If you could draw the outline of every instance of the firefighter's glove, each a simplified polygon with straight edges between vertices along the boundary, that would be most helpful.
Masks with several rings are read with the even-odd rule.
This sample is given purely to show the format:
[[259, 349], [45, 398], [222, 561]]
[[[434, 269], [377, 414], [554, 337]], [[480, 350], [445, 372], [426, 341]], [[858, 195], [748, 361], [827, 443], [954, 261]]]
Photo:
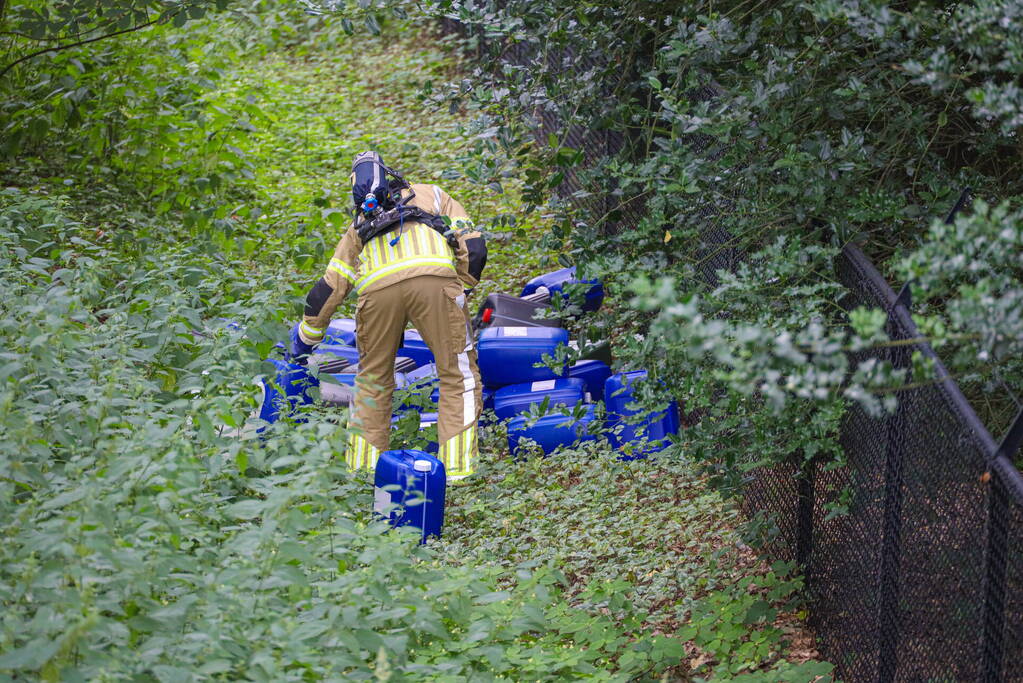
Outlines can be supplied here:
[[299, 324], [295, 324], [291, 329], [290, 334], [290, 342], [288, 346], [287, 361], [298, 364], [303, 366], [307, 364], [308, 358], [313, 350], [314, 346], [306, 343], [301, 339], [299, 332]]

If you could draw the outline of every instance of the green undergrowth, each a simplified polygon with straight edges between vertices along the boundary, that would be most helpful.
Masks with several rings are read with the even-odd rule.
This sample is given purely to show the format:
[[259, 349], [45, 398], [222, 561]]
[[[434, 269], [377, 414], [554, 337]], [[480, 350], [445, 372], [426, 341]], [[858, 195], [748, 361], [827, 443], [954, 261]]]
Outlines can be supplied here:
[[0, 679], [178, 681], [205, 680], [683, 680], [695, 677], [759, 676], [758, 680], [794, 680], [818, 666], [778, 663], [786, 648], [776, 612], [791, 613], [798, 580], [757, 565], [740, 551], [734, 515], [680, 459], [621, 464], [606, 450], [518, 462], [506, 457], [498, 432], [486, 444], [480, 476], [451, 490], [446, 539], [423, 546], [371, 518], [372, 494], [365, 474], [351, 475], [339, 457], [344, 415], [318, 411], [305, 424], [279, 423], [262, 438], [228, 436], [256, 407], [253, 380], [267, 369], [261, 362], [299, 314], [302, 294], [318, 276], [345, 223], [347, 168], [353, 153], [370, 146], [413, 179], [442, 183], [490, 233], [491, 259], [481, 291], [513, 291], [540, 268], [542, 219], [523, 214], [516, 181], [478, 160], [493, 139], [487, 114], [438, 110], [424, 93], [462, 68], [441, 39], [409, 30], [356, 38], [286, 6], [247, 2], [228, 15], [139, 32], [101, 52], [65, 51], [17, 76], [84, 86], [75, 126], [62, 121], [60, 91], [30, 114], [53, 116], [54, 134], [25, 139], [3, 168], [0, 195], [0, 331]]
[[785, 563], [764, 567], [743, 539], [741, 513], [724, 500], [673, 445], [659, 457], [626, 462], [601, 442], [563, 451], [554, 456], [513, 459], [491, 442], [479, 475], [456, 489], [447, 513], [447, 533], [436, 546], [443, 564], [481, 567], [507, 572], [521, 566], [551, 568], [564, 583], [570, 603], [588, 612], [607, 614], [624, 625], [676, 636], [688, 659], [688, 666], [677, 668], [672, 675], [680, 679], [713, 680], [749, 675], [752, 680], [808, 681], [831, 673], [831, 665], [815, 661], [796, 663], [784, 660], [790, 646], [783, 624], [798, 624], [802, 581]]

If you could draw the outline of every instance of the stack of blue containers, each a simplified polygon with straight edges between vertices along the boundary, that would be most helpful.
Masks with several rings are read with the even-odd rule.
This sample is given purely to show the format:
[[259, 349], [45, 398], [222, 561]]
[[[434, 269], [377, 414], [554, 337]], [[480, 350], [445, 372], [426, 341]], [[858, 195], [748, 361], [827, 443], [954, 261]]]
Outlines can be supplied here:
[[[608, 364], [600, 360], [582, 360], [570, 366], [553, 364], [560, 347], [570, 345], [567, 329], [536, 323], [522, 317], [491, 311], [484, 321], [493, 325], [481, 330], [478, 339], [478, 362], [484, 385], [484, 407], [493, 410], [499, 419], [507, 421], [508, 445], [513, 455], [521, 453], [528, 442], [539, 446], [544, 454], [578, 443], [607, 438], [624, 459], [639, 459], [666, 447], [679, 428], [678, 406], [673, 402], [660, 412], [641, 414], [635, 409], [633, 387], [648, 376], [645, 371], [612, 374]], [[397, 450], [382, 453], [377, 465], [375, 509], [395, 526], [412, 525], [422, 530], [422, 540], [440, 533], [443, 516], [445, 475], [442, 463], [424, 450]], [[437, 423], [435, 407], [439, 399], [439, 381], [433, 355], [417, 330], [406, 331], [398, 354], [412, 370], [396, 373], [396, 386], [411, 388], [412, 395], [399, 409], [393, 420], [416, 410], [421, 430]], [[325, 341], [314, 353], [323, 356], [319, 368], [341, 386], [352, 386], [359, 358], [354, 320], [344, 319], [330, 323]], [[303, 367], [273, 360], [277, 374], [276, 382], [264, 380], [265, 400], [259, 417], [268, 422], [310, 400], [304, 389], [317, 383]], [[566, 268], [535, 278], [527, 283], [521, 294], [534, 302], [561, 296], [567, 302], [572, 289], [583, 292], [582, 311], [598, 310], [605, 294], [598, 280], [578, 281], [575, 268]], [[602, 400], [607, 408], [602, 420], [596, 404]], [[432, 441], [425, 450], [436, 452], [437, 444]], [[506, 326], [517, 320], [526, 320], [522, 325]]]
[[[647, 376], [646, 370], [610, 375], [606, 379], [601, 392], [607, 409], [603, 426], [596, 420], [595, 405], [589, 401], [593, 393], [585, 391], [585, 384], [579, 379], [551, 380], [549, 388], [533, 389], [539, 382], [500, 389], [495, 396], [495, 408], [500, 418], [517, 411], [507, 424], [509, 449], [515, 455], [527, 440], [537, 443], [546, 455], [558, 448], [606, 436], [625, 461], [642, 458], [670, 446], [670, 436], [678, 433], [680, 425], [677, 403], [672, 400], [664, 410], [654, 413], [643, 413], [631, 406], [635, 401], [633, 386]], [[576, 408], [567, 416], [563, 410], [532, 420], [522, 413], [546, 400], [552, 409], [556, 405]]]
[[[481, 311], [480, 320], [493, 326], [480, 331], [478, 345], [479, 367], [485, 386], [494, 392], [493, 409], [499, 419], [507, 420], [509, 448], [514, 455], [527, 440], [539, 444], [546, 455], [560, 447], [597, 438], [595, 415], [591, 401], [602, 394], [604, 381], [610, 374], [610, 367], [599, 361], [582, 361], [572, 366], [550, 366], [543, 359], [554, 360], [559, 347], [569, 345], [568, 331], [559, 327], [550, 327], [550, 321], [530, 323], [530, 317], [497, 311]], [[575, 268], [565, 268], [531, 279], [520, 295], [538, 301], [558, 296], [568, 298], [567, 286], [577, 283]], [[594, 279], [585, 293], [584, 310], [597, 310], [603, 300], [603, 287]], [[523, 325], [501, 326], [501, 321], [522, 320]], [[495, 299], [489, 304], [500, 306], [502, 302]]]

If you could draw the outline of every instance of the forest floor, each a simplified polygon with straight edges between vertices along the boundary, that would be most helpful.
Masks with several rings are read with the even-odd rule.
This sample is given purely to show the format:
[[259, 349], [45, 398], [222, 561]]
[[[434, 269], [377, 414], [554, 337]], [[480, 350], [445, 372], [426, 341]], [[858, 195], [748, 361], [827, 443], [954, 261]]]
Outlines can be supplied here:
[[[486, 431], [478, 474], [449, 491], [444, 538], [429, 544], [436, 567], [464, 567], [506, 578], [543, 568], [558, 576], [571, 603], [643, 630], [683, 639], [687, 661], [670, 674], [678, 680], [751, 676], [750, 680], [810, 680], [828, 667], [797, 667], [816, 658], [799, 599], [802, 582], [785, 564], [770, 565], [751, 550], [737, 506], [723, 499], [685, 459], [685, 437], [659, 457], [624, 463], [604, 444], [590, 445], [549, 458], [511, 459], [500, 427]], [[469, 177], [480, 145], [488, 142], [476, 113], [443, 111], [420, 95], [427, 80], [436, 90], [459, 74], [460, 66], [450, 46], [403, 31], [400, 38], [359, 36], [325, 45], [310, 39], [245, 60], [223, 76], [212, 101], [248, 101], [258, 108], [244, 149], [254, 174], [247, 203], [263, 207], [247, 214], [273, 235], [306, 215], [346, 204], [350, 160], [356, 152], [373, 147], [411, 180], [442, 184], [488, 232], [490, 256], [485, 276], [469, 305], [476, 306], [488, 292], [517, 292], [528, 278], [557, 266], [536, 247], [548, 226], [536, 215], [525, 216], [514, 177], [507, 177], [499, 191]], [[42, 159], [25, 159], [5, 173], [2, 184], [28, 194], [63, 194], [66, 213], [96, 235], [116, 232], [150, 210], [146, 200], [66, 176]], [[340, 233], [323, 229], [296, 248], [309, 256], [284, 264], [278, 251], [262, 249], [259, 243], [246, 246], [254, 293], [236, 295], [241, 306], [250, 295], [276, 311], [293, 304], [320, 273], [329, 250]], [[148, 219], [152, 230], [173, 230], [174, 212]], [[369, 485], [359, 503], [371, 509]], [[249, 392], [251, 385], [238, 384], [237, 392]], [[350, 315], [353, 301], [337, 314]], [[279, 304], [264, 303], [277, 295]]]

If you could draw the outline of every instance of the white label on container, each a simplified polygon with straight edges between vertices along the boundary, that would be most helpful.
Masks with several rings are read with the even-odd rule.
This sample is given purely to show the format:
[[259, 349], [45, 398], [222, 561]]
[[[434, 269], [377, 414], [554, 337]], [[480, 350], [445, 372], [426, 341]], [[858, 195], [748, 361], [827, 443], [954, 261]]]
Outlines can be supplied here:
[[531, 391], [535, 392], [540, 391], [548, 391], [554, 389], [556, 380], [545, 380], [543, 381], [536, 381], [532, 383], [531, 387]]
[[374, 512], [381, 515], [386, 514], [388, 506], [390, 506], [392, 502], [391, 494], [381, 487], [374, 487]]
[[504, 327], [504, 337], [524, 337], [528, 336], [527, 327]]

